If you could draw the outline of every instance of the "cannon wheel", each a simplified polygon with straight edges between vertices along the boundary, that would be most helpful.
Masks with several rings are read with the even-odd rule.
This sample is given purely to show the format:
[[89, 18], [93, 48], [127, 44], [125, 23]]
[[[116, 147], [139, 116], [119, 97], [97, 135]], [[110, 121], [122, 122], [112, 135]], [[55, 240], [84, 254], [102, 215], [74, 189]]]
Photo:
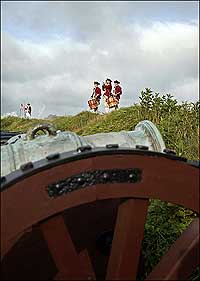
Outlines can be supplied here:
[[[141, 256], [141, 249], [147, 212], [150, 199], [158, 199], [185, 207], [199, 214], [199, 169], [177, 157], [145, 151], [128, 150], [111, 149], [87, 150], [81, 149], [76, 152], [52, 155], [31, 165], [27, 164], [17, 171], [2, 179], [1, 206], [1, 255], [3, 267], [3, 277], [26, 269], [20, 269], [23, 263], [33, 264], [37, 259], [41, 266], [40, 270], [44, 271], [39, 277], [39, 272], [35, 273], [39, 280], [136, 280]], [[174, 243], [147, 277], [146, 280], [186, 280], [198, 266], [199, 221], [198, 216]], [[48, 258], [41, 253], [44, 246], [38, 246], [36, 240], [28, 238], [34, 254], [32, 257], [26, 247], [26, 237], [30, 235], [35, 236], [39, 235], [48, 253]], [[24, 279], [32, 280], [34, 272]], [[22, 261], [23, 252], [26, 260]], [[49, 272], [44, 279], [44, 274]]]

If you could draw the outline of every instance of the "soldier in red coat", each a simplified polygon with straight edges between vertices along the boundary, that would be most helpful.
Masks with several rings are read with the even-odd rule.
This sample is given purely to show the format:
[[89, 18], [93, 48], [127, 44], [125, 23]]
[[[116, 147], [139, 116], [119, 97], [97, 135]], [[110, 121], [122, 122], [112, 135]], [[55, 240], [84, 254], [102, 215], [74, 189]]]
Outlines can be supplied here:
[[104, 84], [103, 82], [102, 89], [104, 92], [103, 97], [104, 95], [104, 99], [105, 111], [108, 112], [109, 112], [109, 107], [107, 101], [107, 99], [111, 96], [112, 92], [112, 80], [108, 78], [107, 78], [105, 82]]
[[106, 96], [106, 98], [110, 97], [112, 90], [112, 83], [111, 85], [112, 80], [108, 78], [107, 78], [105, 82], [104, 84], [103, 82], [102, 89], [104, 92], [104, 96]]
[[[120, 85], [119, 86], [120, 82], [117, 80], [115, 80], [114, 83], [115, 86], [114, 87], [113, 95], [118, 101], [119, 104], [120, 97], [122, 93], [122, 89]], [[115, 107], [116, 110], [118, 107], [118, 103]]]
[[94, 81], [94, 84], [93, 93], [91, 97], [92, 98], [94, 98], [98, 100], [98, 102], [100, 102], [101, 96], [101, 90], [98, 86], [100, 85], [100, 83], [96, 81]]
[[96, 100], [98, 104], [96, 108], [95, 107], [94, 111], [95, 113], [98, 109], [98, 106], [100, 102], [101, 96], [101, 91], [100, 87], [97, 87], [101, 84], [99, 82], [95, 81], [94, 80], [94, 85], [93, 92], [91, 96], [91, 98]]

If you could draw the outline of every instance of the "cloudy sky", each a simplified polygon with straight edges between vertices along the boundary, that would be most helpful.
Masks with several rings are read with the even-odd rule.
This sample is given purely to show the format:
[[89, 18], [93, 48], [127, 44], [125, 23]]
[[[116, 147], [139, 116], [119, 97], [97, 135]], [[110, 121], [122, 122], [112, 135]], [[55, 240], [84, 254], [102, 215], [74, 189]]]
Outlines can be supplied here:
[[157, 92], [171, 94], [180, 101], [198, 101], [198, 43], [199, 39], [198, 28], [198, 1], [143, 2], [107, 1], [70, 1], [1, 1], [1, 51], [2, 70], [1, 75], [2, 83], [1, 106], [2, 114], [9, 112], [19, 112], [19, 106], [21, 102], [30, 102], [33, 107], [33, 115], [43, 117], [52, 114], [62, 115], [67, 114], [75, 114], [84, 110], [88, 110], [87, 100], [91, 94], [94, 80], [102, 82], [108, 77], [113, 80], [118, 79], [123, 87], [123, 95], [121, 99], [121, 106], [129, 106], [138, 101], [139, 94], [146, 86]]

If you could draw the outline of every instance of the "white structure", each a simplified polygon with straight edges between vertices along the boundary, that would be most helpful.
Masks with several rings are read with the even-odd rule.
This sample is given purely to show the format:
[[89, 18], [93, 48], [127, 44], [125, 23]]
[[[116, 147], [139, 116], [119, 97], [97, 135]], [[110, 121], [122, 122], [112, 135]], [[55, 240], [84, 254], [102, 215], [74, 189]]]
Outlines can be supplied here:
[[153, 123], [147, 120], [145, 120], [137, 124], [134, 131], [124, 131], [118, 132], [102, 133], [86, 136], [79, 136], [72, 132], [61, 132], [54, 130], [52, 131], [51, 136], [46, 135], [34, 136], [38, 129], [44, 125], [39, 125], [32, 129], [31, 129], [25, 134], [12, 137], [5, 146], [1, 146], [1, 174], [2, 176], [10, 173], [20, 168], [21, 165], [31, 161], [32, 162], [40, 160], [46, 157], [48, 154], [59, 153], [76, 150], [78, 147], [88, 145], [92, 147], [104, 147], [108, 144], [117, 144], [123, 148], [130, 148], [135, 149], [137, 145], [148, 146], [149, 150], [153, 151], [162, 152], [165, 148], [165, 144], [159, 131]]

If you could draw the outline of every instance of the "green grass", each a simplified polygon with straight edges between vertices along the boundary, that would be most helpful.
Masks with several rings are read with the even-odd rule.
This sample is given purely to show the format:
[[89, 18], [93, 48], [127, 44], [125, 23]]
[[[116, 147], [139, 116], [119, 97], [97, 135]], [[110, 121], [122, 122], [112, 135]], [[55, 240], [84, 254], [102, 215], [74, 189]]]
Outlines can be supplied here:
[[103, 115], [101, 115], [86, 111], [80, 113], [74, 116], [69, 116], [57, 117], [53, 120], [37, 119], [24, 119], [16, 117], [9, 117], [1, 119], [1, 130], [14, 131], [21, 131], [26, 132], [29, 128], [41, 123], [51, 123], [59, 130], [67, 130], [75, 132], [80, 135], [85, 135], [106, 132], [126, 130], [133, 130], [137, 123], [143, 120], [150, 120], [157, 126], [161, 133], [167, 147], [175, 150], [179, 156], [183, 156], [193, 160], [199, 158], [199, 104], [185, 103], [178, 105], [174, 99], [171, 96], [167, 98], [166, 96], [159, 97], [147, 91], [141, 97], [141, 103]]
[[[157, 93], [153, 93], [150, 89], [146, 88], [144, 92], [142, 91], [140, 97], [140, 103], [103, 115], [96, 114], [86, 111], [73, 116], [68, 116], [58, 117], [52, 120], [27, 119], [23, 119], [15, 117], [9, 117], [1, 119], [1, 130], [14, 131], [21, 131], [26, 132], [29, 128], [41, 123], [51, 123], [59, 130], [66, 130], [73, 131], [80, 135], [85, 135], [106, 132], [126, 130], [133, 130], [137, 123], [143, 120], [150, 120], [157, 126], [161, 133], [167, 147], [175, 150], [178, 155], [193, 160], [199, 159], [199, 103], [186, 103], [178, 104], [176, 100], [170, 95], [161, 95]], [[151, 200], [145, 228], [145, 237], [143, 243], [143, 255], [146, 259], [145, 266], [145, 273], [137, 279], [143, 280], [145, 276], [157, 263], [162, 255], [164, 254], [171, 244], [189, 224], [196, 215], [192, 212], [181, 207], [174, 206], [158, 200]], [[193, 280], [197, 280], [199, 276], [199, 268], [192, 277]]]

